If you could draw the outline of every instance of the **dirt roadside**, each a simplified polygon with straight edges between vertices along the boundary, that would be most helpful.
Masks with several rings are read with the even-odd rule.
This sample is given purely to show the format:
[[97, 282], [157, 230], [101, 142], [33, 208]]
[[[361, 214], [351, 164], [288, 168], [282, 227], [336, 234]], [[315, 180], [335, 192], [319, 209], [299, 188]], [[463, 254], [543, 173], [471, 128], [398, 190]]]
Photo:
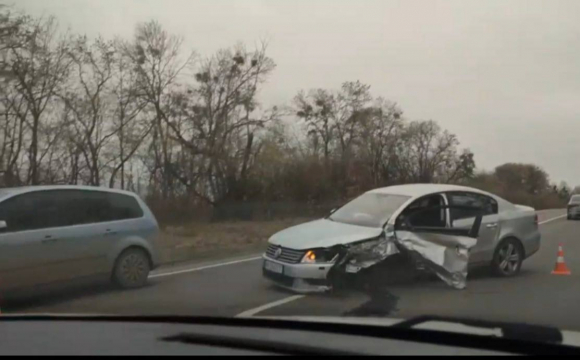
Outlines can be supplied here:
[[265, 250], [268, 238], [279, 231], [292, 226], [312, 220], [307, 218], [292, 219], [269, 221], [245, 221], [210, 223], [193, 223], [181, 226], [169, 226], [163, 229], [159, 238], [158, 244], [161, 254], [162, 265], [171, 265], [194, 260], [203, 261], [255, 254]]

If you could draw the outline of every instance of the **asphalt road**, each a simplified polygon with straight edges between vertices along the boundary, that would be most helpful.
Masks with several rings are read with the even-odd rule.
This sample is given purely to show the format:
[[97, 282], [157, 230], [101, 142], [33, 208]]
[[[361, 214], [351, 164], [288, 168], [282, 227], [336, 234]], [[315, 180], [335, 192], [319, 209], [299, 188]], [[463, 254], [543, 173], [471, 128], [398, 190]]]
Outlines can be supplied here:
[[[372, 297], [364, 293], [354, 292], [339, 295], [317, 295], [301, 296], [276, 288], [261, 277], [261, 261], [255, 256], [212, 263], [183, 265], [179, 267], [160, 269], [151, 275], [149, 287], [128, 291], [113, 290], [110, 286], [100, 285], [40, 297], [2, 309], [3, 313], [136, 314], [159, 315], [168, 314], [218, 316], [382, 316], [394, 318], [407, 318], [427, 314], [551, 325], [572, 330], [580, 330], [580, 269], [580, 221], [567, 221], [561, 209], [540, 212], [542, 248], [536, 255], [526, 261], [519, 276], [508, 279], [495, 278], [485, 272], [470, 274], [467, 289], [459, 291], [451, 289], [439, 281], [423, 281], [388, 287], [388, 290]], [[572, 272], [571, 276], [550, 275], [556, 260], [558, 243], [563, 243], [566, 263]]]

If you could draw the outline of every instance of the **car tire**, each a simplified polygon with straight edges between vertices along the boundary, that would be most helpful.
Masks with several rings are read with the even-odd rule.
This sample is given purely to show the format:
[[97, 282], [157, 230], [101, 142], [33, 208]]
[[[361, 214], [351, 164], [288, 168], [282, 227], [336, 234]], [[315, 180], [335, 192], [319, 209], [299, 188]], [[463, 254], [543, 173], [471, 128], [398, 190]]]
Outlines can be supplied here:
[[524, 258], [524, 250], [522, 245], [517, 239], [509, 238], [501, 242], [495, 250], [492, 265], [492, 270], [495, 275], [501, 277], [511, 277], [519, 274]]
[[148, 254], [144, 250], [136, 248], [131, 248], [124, 251], [117, 259], [113, 273], [113, 281], [122, 288], [127, 289], [133, 289], [143, 287], [147, 282], [151, 266]]

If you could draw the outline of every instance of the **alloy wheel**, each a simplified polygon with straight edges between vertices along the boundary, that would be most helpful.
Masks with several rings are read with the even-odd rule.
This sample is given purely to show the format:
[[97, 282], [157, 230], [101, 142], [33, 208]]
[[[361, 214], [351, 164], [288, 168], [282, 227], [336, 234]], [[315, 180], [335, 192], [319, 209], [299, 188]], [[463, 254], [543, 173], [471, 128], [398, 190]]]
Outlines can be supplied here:
[[521, 255], [519, 250], [512, 242], [508, 242], [499, 249], [498, 254], [498, 269], [502, 274], [507, 275], [511, 275], [516, 273], [519, 269], [521, 261]]

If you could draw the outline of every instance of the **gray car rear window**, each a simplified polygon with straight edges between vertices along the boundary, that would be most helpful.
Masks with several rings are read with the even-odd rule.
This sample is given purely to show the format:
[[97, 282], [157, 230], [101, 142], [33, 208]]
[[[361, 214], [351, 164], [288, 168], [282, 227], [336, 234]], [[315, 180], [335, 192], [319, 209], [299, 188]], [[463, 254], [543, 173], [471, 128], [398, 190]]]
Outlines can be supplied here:
[[26, 193], [12, 197], [0, 203], [0, 220], [6, 221], [7, 225], [3, 232], [12, 232], [77, 225], [131, 219], [143, 217], [144, 213], [136, 199], [129, 195], [98, 191], [70, 190], [47, 190]]
[[67, 219], [67, 225], [73, 225], [121, 220], [143, 217], [143, 211], [134, 197], [128, 195], [97, 191], [89, 191], [63, 190], [60, 195], [60, 199], [64, 206], [61, 215]]

